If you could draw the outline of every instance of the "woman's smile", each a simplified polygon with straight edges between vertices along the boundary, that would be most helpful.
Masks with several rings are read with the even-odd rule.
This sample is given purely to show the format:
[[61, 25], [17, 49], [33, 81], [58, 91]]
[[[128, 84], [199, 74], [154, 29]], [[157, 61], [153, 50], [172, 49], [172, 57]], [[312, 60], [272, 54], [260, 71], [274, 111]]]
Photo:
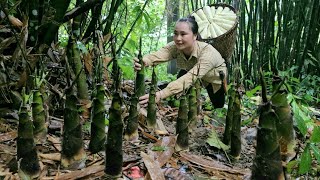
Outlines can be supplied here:
[[182, 50], [185, 55], [190, 55], [192, 52], [194, 44], [196, 40], [196, 35], [194, 35], [191, 29], [189, 24], [186, 22], [178, 22], [175, 27], [174, 34], [174, 41], [178, 50]]

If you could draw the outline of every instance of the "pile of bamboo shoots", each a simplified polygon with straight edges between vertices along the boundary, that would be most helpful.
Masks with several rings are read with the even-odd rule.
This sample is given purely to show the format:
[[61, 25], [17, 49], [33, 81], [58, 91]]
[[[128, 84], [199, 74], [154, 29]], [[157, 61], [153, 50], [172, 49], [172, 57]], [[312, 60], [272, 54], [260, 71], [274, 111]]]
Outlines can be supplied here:
[[202, 39], [216, 38], [217, 37], [225, 33], [231, 29], [235, 24], [237, 19], [237, 14], [228, 7], [217, 6], [204, 6], [203, 8], [198, 10], [192, 14], [198, 24], [199, 28], [199, 32]]

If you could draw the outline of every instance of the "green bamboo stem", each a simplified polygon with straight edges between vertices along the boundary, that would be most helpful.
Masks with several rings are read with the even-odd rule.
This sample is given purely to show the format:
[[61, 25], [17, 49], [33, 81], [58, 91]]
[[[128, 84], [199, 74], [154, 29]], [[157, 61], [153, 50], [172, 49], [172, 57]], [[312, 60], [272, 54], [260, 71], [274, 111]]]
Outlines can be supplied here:
[[283, 88], [280, 87], [283, 85], [281, 77], [275, 76], [274, 75], [273, 82], [273, 89], [274, 93], [272, 97], [271, 98], [272, 104], [273, 109], [278, 117], [279, 121], [276, 122], [278, 138], [279, 140], [280, 147], [282, 159], [283, 161], [287, 161], [287, 158], [291, 157], [295, 155], [295, 151], [294, 149], [296, 144], [295, 137], [295, 133], [293, 127], [293, 118], [292, 114], [291, 107], [288, 102], [287, 97], [287, 91]]
[[189, 131], [191, 131], [192, 133], [193, 129], [197, 128], [197, 113], [198, 109], [197, 104], [196, 90], [195, 86], [191, 86], [188, 91], [188, 102], [189, 106], [188, 116], [189, 128], [190, 126]]
[[123, 121], [121, 116], [122, 112], [121, 108], [122, 104], [122, 100], [119, 94], [120, 93], [114, 92], [113, 97], [112, 104], [109, 110], [109, 128], [107, 138], [106, 151], [105, 168], [105, 172], [108, 177], [118, 177], [122, 175], [122, 168], [123, 158], [122, 143]]
[[24, 101], [23, 105], [20, 110], [19, 115], [18, 135], [17, 142], [17, 150], [18, 172], [21, 179], [31, 179], [35, 178], [39, 175], [40, 171], [39, 159], [38, 158], [33, 136], [33, 126], [30, 115], [29, 114], [29, 110], [28, 106], [27, 106]]
[[64, 126], [62, 140], [61, 164], [64, 168], [73, 169], [77, 169], [83, 166], [85, 162], [86, 158], [86, 154], [83, 148], [83, 142], [82, 127], [80, 121], [80, 117], [78, 113], [78, 100], [76, 96], [72, 87], [71, 87], [66, 90], [66, 96], [64, 112]]
[[49, 2], [50, 7], [48, 9], [50, 10], [45, 11], [45, 17], [42, 19], [45, 19], [45, 21], [41, 23], [45, 26], [40, 30], [40, 35], [38, 36], [43, 38], [38, 39], [41, 41], [40, 44], [45, 44], [49, 47], [58, 32], [59, 27], [68, 8], [71, 1], [72, 0], [53, 0]]
[[105, 94], [104, 85], [99, 83], [96, 87], [96, 93], [94, 98], [93, 103], [91, 118], [91, 137], [89, 145], [89, 148], [92, 153], [96, 153], [105, 149], [105, 142], [106, 138], [105, 133], [105, 115], [106, 111], [104, 105], [105, 98]]
[[103, 34], [104, 35], [106, 35], [111, 32], [111, 29], [112, 23], [114, 19], [116, 13], [120, 5], [122, 4], [123, 0], [112, 0], [108, 16], [107, 17], [107, 23], [104, 29]]
[[189, 137], [188, 130], [188, 106], [185, 93], [180, 98], [180, 104], [179, 108], [177, 121], [176, 128], [177, 141], [175, 147], [175, 151], [187, 150], [188, 148], [189, 143], [188, 142]]
[[230, 153], [235, 159], [239, 159], [240, 158], [241, 148], [241, 95], [239, 91], [239, 85], [237, 89], [235, 92], [234, 102], [232, 107], [233, 113], [231, 136], [231, 149]]
[[254, 161], [252, 175], [252, 179], [256, 180], [264, 179], [268, 180], [279, 179], [285, 179], [284, 177], [281, 160], [280, 151], [280, 147], [278, 142], [278, 138], [276, 124], [278, 117], [271, 107], [271, 103], [267, 100], [266, 95], [266, 84], [264, 80], [262, 70], [260, 74], [262, 85], [262, 90], [263, 103], [261, 106], [259, 121], [259, 126], [257, 134], [257, 141], [256, 156]]
[[91, 35], [93, 34], [95, 30], [98, 25], [98, 22], [99, 18], [101, 15], [103, 4], [103, 2], [98, 3], [94, 8], [93, 7], [91, 11], [92, 13], [92, 18], [82, 38], [83, 39], [87, 39]]
[[121, 108], [123, 104], [122, 96], [121, 98], [120, 93], [120, 69], [116, 57], [115, 46], [113, 41], [111, 47], [112, 49], [112, 53], [114, 57], [113, 61], [112, 74], [114, 81], [114, 85], [115, 89], [114, 89], [112, 102], [111, 106], [109, 110], [109, 126], [107, 138], [107, 142], [105, 147], [106, 151], [105, 168], [105, 173], [106, 179], [116, 179], [122, 175], [123, 155], [122, 147], [123, 131], [123, 127], [122, 110]]
[[228, 109], [226, 119], [225, 129], [223, 139], [224, 144], [229, 145], [230, 145], [231, 141], [231, 135], [233, 120], [233, 116], [234, 112], [233, 107], [234, 106], [235, 96], [236, 92], [235, 91], [234, 86], [233, 84], [229, 90], [229, 96]]
[[130, 141], [134, 141], [138, 139], [139, 136], [138, 131], [138, 111], [137, 109], [138, 99], [136, 95], [135, 95], [131, 98], [130, 111], [129, 109], [129, 114], [127, 118], [127, 124], [125, 134], [125, 139]]
[[196, 92], [197, 104], [197, 115], [200, 115], [202, 106], [201, 103], [201, 83], [199, 79], [197, 79], [195, 83]]
[[33, 128], [34, 134], [34, 138], [36, 143], [42, 143], [46, 141], [47, 130], [46, 119], [46, 114], [45, 114], [43, 98], [41, 93], [39, 90], [35, 90], [33, 93], [33, 94], [32, 113], [34, 129]]
[[147, 124], [148, 128], [153, 129], [157, 128], [156, 127], [156, 104], [155, 100], [156, 96], [157, 80], [156, 73], [155, 74], [155, 70], [153, 67], [152, 79], [150, 87], [149, 97], [147, 113]]
[[[81, 16], [77, 16], [79, 17], [74, 18], [72, 25], [72, 35], [69, 36], [68, 49], [68, 59], [70, 59], [72, 63], [71, 62], [74, 73], [79, 77], [76, 79], [77, 89], [77, 95], [79, 99], [81, 106], [82, 111], [83, 109], [82, 116], [83, 118], [88, 119], [90, 116], [90, 111], [87, 105], [89, 102], [90, 104], [89, 97], [89, 93], [86, 75], [84, 70], [84, 66], [81, 59], [81, 56], [79, 48], [76, 41], [80, 39], [81, 25]], [[78, 2], [77, 3], [81, 3], [79, 0], [76, 1]]]
[[143, 95], [145, 94], [145, 72], [144, 74], [145, 69], [142, 54], [142, 38], [140, 37], [139, 53], [138, 56], [139, 62], [141, 65], [141, 69], [137, 71], [135, 83], [135, 93], [138, 98]]
[[28, 27], [29, 27], [28, 45], [32, 47], [34, 47], [36, 44], [38, 40], [38, 33], [37, 29], [38, 29], [40, 23], [39, 20], [39, 0], [28, 1], [29, 7], [29, 19], [28, 23], [29, 23]]

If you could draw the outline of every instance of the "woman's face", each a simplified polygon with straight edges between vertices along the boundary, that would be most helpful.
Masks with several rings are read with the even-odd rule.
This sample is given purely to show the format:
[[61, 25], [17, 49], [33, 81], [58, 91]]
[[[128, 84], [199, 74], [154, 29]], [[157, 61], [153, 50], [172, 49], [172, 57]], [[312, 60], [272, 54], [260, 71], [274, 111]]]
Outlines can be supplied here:
[[177, 22], [174, 32], [174, 36], [173, 38], [177, 48], [178, 49], [184, 52], [184, 54], [189, 55], [191, 55], [193, 49], [194, 43], [196, 40], [196, 35], [194, 34], [193, 33], [189, 24], [190, 23], [184, 22]]

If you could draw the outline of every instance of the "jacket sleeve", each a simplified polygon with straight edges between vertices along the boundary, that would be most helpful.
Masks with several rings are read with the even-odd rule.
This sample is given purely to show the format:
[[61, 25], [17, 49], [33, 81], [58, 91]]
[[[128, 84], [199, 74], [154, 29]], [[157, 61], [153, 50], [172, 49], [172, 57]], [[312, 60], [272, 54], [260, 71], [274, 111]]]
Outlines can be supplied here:
[[153, 66], [159, 64], [163, 62], [166, 62], [170, 60], [174, 59], [174, 51], [175, 47], [174, 42], [172, 42], [163, 47], [159, 50], [150, 54], [144, 56], [143, 59], [144, 62], [146, 66]]

